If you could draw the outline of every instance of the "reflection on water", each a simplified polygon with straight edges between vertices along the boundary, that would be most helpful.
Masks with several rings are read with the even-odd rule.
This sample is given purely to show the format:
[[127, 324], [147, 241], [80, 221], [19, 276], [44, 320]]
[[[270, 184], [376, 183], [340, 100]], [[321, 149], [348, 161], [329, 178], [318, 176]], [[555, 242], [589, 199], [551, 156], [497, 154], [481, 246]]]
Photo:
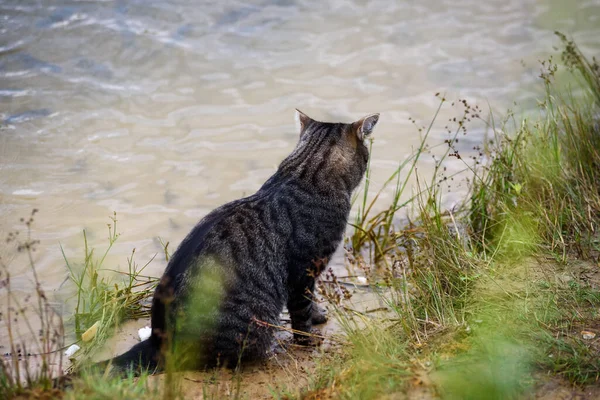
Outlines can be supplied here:
[[[71, 257], [82, 257], [82, 231], [85, 227], [92, 246], [105, 245], [107, 217], [117, 210], [123, 236], [113, 252], [112, 267], [123, 268], [133, 247], [141, 263], [161, 249], [157, 236], [176, 245], [199, 218], [218, 205], [257, 190], [296, 143], [292, 113], [296, 106], [317, 119], [354, 120], [370, 112], [380, 112], [382, 116], [375, 135], [373, 189], [378, 187], [420, 139], [408, 116], [427, 121], [437, 106], [436, 92], [447, 92], [448, 97], [464, 96], [483, 106], [503, 110], [515, 101], [528, 108], [539, 93], [537, 60], [545, 57], [557, 42], [551, 32], [556, 29], [572, 34], [584, 49], [596, 55], [600, 47], [600, 1], [543, 0], [428, 0], [420, 2], [337, 0], [327, 4], [314, 0], [218, 1], [26, 1], [0, 1], [0, 232], [7, 232], [18, 227], [18, 219], [35, 207], [41, 209], [32, 234], [43, 242], [35, 258], [45, 287], [57, 289], [66, 276], [59, 243]], [[0, 254], [11, 267], [14, 287], [26, 287], [29, 281], [26, 266], [11, 247], [1, 246]], [[481, 139], [484, 129], [475, 125], [466, 147]], [[148, 274], [160, 274], [165, 264], [157, 260], [148, 267]], [[445, 136], [443, 128], [433, 134], [438, 140]]]

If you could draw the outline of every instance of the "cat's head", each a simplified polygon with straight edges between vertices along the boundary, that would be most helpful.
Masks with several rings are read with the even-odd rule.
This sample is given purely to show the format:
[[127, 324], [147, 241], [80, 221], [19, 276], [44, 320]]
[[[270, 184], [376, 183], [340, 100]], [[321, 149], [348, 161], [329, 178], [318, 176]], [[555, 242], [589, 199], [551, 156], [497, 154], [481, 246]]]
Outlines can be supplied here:
[[280, 167], [309, 182], [326, 190], [326, 185], [332, 185], [338, 188], [343, 188], [350, 192], [358, 186], [367, 168], [369, 153], [368, 148], [365, 142], [373, 130], [379, 119], [379, 114], [371, 114], [351, 123], [332, 123], [316, 121], [300, 111], [296, 109], [296, 121], [299, 134], [299, 141], [293, 152], [283, 162]]

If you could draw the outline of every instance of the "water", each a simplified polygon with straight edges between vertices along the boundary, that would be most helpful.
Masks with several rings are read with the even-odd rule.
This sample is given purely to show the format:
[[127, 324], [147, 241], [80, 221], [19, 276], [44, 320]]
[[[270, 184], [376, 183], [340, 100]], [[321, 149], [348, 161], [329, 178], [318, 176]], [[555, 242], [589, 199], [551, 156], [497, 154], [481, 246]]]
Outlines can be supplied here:
[[[538, 60], [546, 58], [557, 44], [554, 29], [572, 35], [587, 55], [600, 52], [600, 1], [520, 0], [394, 2], [390, 1], [337, 1], [265, 0], [251, 3], [231, 1], [0, 1], [0, 233], [24, 229], [18, 219], [39, 208], [31, 235], [41, 241], [34, 258], [42, 283], [60, 303], [68, 291], [62, 284], [67, 275], [59, 244], [75, 262], [83, 257], [82, 229], [86, 229], [91, 247], [105, 248], [109, 217], [116, 210], [122, 235], [107, 261], [110, 268], [123, 269], [133, 248], [142, 265], [161, 249], [158, 236], [175, 248], [196, 221], [216, 206], [256, 191], [293, 147], [298, 136], [294, 129], [293, 110], [297, 107], [316, 119], [352, 121], [371, 112], [381, 112], [373, 154], [373, 189], [377, 189], [420, 140], [409, 115], [426, 124], [438, 106], [437, 91], [451, 98], [464, 97], [486, 109], [505, 110], [517, 101], [520, 108], [531, 108], [540, 94]], [[14, 290], [31, 292], [31, 275], [25, 258], [3, 242], [0, 255], [11, 271]], [[147, 268], [147, 274], [159, 275], [166, 265], [159, 257]], [[476, 125], [464, 147], [481, 140], [485, 130]], [[444, 138], [443, 128], [432, 133], [435, 140]], [[444, 110], [442, 119], [453, 114]]]

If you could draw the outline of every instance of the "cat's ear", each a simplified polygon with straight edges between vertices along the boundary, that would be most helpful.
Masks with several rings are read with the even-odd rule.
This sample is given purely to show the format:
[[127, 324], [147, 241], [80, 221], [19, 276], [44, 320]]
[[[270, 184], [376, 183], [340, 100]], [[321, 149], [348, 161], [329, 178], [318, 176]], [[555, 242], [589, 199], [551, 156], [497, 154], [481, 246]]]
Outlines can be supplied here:
[[369, 136], [372, 132], [379, 119], [379, 113], [375, 113], [364, 117], [353, 124], [355, 130], [357, 135], [358, 139], [362, 141], [365, 137]]
[[298, 109], [295, 109], [295, 117], [296, 127], [299, 134], [301, 135], [304, 130], [308, 124], [312, 121], [312, 119]]

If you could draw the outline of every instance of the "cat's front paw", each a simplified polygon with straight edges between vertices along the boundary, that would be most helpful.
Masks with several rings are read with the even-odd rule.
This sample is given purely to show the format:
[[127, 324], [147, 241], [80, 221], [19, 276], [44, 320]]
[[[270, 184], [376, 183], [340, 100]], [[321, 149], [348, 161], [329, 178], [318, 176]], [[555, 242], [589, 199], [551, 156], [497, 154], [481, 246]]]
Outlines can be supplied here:
[[317, 325], [322, 324], [328, 321], [327, 311], [324, 309], [320, 307], [315, 304], [313, 304], [311, 315], [311, 320], [312, 324]]

